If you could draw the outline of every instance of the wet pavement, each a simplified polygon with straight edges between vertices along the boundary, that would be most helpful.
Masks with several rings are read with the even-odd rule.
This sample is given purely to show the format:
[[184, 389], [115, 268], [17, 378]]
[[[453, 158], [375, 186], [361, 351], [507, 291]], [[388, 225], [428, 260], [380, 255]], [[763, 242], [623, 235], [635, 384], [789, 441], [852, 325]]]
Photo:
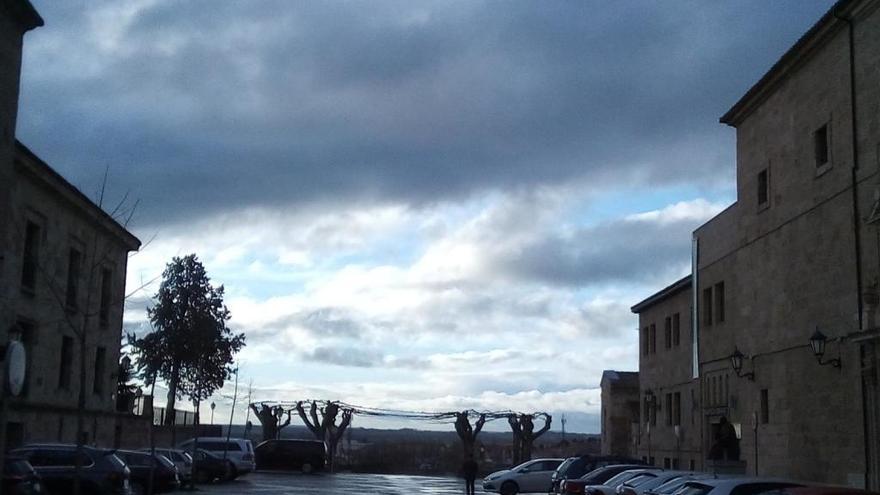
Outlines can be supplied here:
[[[348, 494], [415, 495], [452, 495], [464, 494], [464, 480], [451, 477], [439, 477], [404, 475], [356, 474], [342, 473], [331, 475], [307, 475], [288, 473], [273, 473], [261, 472], [249, 474], [232, 482], [213, 485], [199, 485], [199, 492], [215, 494], [306, 495], [320, 495], [337, 493]], [[480, 485], [481, 480], [476, 481], [476, 494], [483, 494]]]

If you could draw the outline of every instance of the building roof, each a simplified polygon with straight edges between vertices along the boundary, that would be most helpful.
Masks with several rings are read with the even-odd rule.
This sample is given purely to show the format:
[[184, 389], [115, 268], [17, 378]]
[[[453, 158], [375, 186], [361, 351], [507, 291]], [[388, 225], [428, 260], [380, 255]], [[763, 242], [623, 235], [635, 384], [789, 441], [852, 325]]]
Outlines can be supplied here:
[[95, 203], [22, 143], [16, 139], [16, 159], [33, 165], [46, 178], [49, 185], [59, 189], [69, 197], [74, 203], [88, 214], [92, 215], [109, 230], [118, 237], [123, 244], [131, 251], [139, 249], [141, 245], [141, 241], [131, 233], [120, 223]]
[[759, 81], [755, 84], [718, 120], [722, 123], [735, 127], [745, 119], [770, 93], [801, 61], [824, 42], [828, 36], [834, 34], [845, 22], [840, 18], [848, 18], [858, 7], [867, 5], [875, 0], [839, 0], [788, 50], [782, 56]]
[[604, 369], [600, 383], [602, 387], [606, 382], [615, 386], [634, 387], [639, 387], [639, 373], [635, 371], [627, 371], [605, 370]]
[[688, 275], [668, 286], [631, 307], [631, 311], [634, 313], [638, 313], [676, 294], [691, 287], [692, 279], [692, 275]]
[[29, 0], [0, 0], [0, 8], [8, 11], [12, 16], [22, 27], [26, 31], [39, 27], [44, 25], [44, 21]]

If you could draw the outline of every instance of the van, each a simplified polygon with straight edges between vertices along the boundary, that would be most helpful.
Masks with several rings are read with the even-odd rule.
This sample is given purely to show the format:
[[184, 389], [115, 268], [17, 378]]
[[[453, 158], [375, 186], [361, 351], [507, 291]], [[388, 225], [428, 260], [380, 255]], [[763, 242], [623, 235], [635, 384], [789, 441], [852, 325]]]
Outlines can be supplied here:
[[326, 449], [323, 442], [315, 440], [282, 440], [269, 440], [259, 443], [255, 449], [255, 457], [257, 468], [261, 470], [273, 469], [282, 470], [296, 470], [305, 473], [323, 470], [326, 464]]
[[[219, 457], [231, 460], [235, 470], [230, 477], [232, 479], [255, 470], [254, 451], [251, 441], [246, 439], [239, 438], [213, 437], [198, 437], [198, 448], [203, 449]], [[178, 444], [179, 448], [188, 452], [192, 452], [194, 439], [190, 439]]]

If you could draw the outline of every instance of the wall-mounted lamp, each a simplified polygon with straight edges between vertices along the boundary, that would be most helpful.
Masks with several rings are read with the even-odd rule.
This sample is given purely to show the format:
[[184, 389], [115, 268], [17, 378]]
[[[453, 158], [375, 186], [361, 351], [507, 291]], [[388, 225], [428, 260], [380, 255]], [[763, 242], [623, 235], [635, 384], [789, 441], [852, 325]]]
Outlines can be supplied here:
[[839, 358], [835, 358], [828, 361], [823, 361], [823, 358], [827, 341], [827, 337], [817, 328], [813, 335], [810, 338], [809, 343], [813, 353], [820, 365], [831, 365], [836, 368], [841, 368], [841, 361]]
[[750, 381], [754, 381], [755, 377], [753, 372], [746, 373], [742, 373], [743, 361], [745, 357], [736, 347], [733, 354], [730, 357], [731, 365], [737, 376], [741, 378], [745, 377], [749, 379]]

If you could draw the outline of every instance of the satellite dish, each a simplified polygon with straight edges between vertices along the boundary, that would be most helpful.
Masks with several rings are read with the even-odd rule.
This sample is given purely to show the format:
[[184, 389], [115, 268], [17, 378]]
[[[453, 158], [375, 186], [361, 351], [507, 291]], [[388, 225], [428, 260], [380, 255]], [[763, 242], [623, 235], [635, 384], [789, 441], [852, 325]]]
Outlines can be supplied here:
[[19, 341], [11, 341], [8, 345], [5, 358], [6, 366], [6, 380], [9, 392], [14, 396], [20, 395], [24, 386], [26, 377], [26, 353], [24, 345]]

